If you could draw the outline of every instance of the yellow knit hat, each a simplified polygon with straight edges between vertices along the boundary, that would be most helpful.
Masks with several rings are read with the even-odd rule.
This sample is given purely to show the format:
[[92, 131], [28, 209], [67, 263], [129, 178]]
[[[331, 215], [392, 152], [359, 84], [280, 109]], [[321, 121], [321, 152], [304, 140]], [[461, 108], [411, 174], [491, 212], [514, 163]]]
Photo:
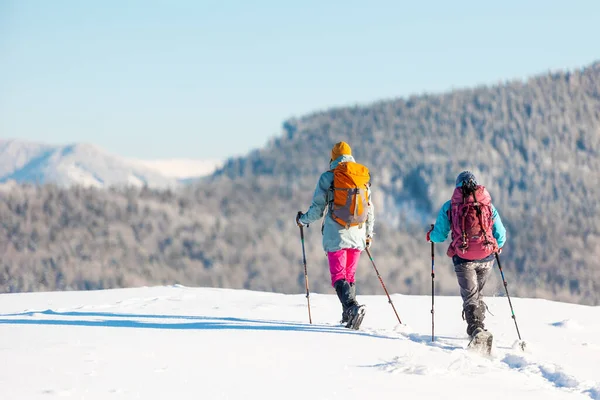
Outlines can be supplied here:
[[342, 155], [351, 155], [351, 149], [349, 145], [345, 142], [341, 141], [343, 142], [339, 142], [334, 145], [331, 151], [331, 161], [335, 160]]

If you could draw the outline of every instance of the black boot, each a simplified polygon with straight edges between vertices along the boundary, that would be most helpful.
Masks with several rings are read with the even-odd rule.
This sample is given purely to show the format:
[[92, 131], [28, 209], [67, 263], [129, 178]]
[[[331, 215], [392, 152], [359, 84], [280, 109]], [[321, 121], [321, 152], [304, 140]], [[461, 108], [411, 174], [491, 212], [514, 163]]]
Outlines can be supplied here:
[[477, 304], [471, 304], [463, 309], [464, 318], [467, 323], [467, 333], [471, 338], [479, 329], [484, 330], [485, 309], [485, 305], [481, 303]]
[[355, 283], [350, 283], [350, 292], [349, 303], [345, 308], [342, 317], [342, 323], [348, 322], [354, 315], [357, 311], [359, 304], [356, 299], [356, 288]]
[[350, 297], [353, 302], [357, 304], [358, 304], [356, 300], [356, 287], [355, 283], [350, 283]]
[[355, 286], [348, 283], [344, 278], [335, 282], [334, 287], [335, 289], [343, 309], [342, 316], [342, 323], [346, 323], [350, 320], [351, 314], [353, 307], [358, 305], [355, 299]]

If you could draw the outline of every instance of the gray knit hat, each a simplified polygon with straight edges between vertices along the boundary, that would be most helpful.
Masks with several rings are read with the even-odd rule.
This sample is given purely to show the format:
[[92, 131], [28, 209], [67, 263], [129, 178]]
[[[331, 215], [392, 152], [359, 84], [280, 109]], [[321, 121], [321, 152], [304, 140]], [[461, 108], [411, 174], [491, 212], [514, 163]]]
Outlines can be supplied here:
[[476, 185], [477, 185], [477, 181], [473, 173], [469, 171], [462, 171], [458, 176], [456, 180], [456, 187], [462, 187], [463, 183], [468, 181], [473, 180]]

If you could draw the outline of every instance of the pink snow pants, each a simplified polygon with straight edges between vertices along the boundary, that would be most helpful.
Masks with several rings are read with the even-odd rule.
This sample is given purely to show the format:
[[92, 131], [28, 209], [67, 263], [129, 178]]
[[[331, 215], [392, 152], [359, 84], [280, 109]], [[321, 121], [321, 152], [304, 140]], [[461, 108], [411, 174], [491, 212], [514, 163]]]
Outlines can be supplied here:
[[355, 249], [342, 249], [337, 251], [327, 253], [331, 277], [332, 286], [334, 286], [335, 282], [341, 279], [345, 279], [349, 283], [355, 283], [355, 274], [357, 265], [361, 254], [361, 250]]

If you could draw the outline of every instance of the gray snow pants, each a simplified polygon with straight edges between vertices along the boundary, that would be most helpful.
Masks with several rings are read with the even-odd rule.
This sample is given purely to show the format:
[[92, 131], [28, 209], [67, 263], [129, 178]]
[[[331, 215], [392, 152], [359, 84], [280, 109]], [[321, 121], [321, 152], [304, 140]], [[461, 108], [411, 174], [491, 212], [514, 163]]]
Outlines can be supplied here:
[[483, 321], [485, 317], [485, 306], [482, 301], [483, 297], [482, 291], [493, 267], [494, 260], [488, 261], [471, 261], [455, 265], [455, 270], [460, 288], [461, 296], [463, 300], [463, 310], [465, 314], [465, 319], [470, 326], [468, 332], [479, 326], [483, 327]]

